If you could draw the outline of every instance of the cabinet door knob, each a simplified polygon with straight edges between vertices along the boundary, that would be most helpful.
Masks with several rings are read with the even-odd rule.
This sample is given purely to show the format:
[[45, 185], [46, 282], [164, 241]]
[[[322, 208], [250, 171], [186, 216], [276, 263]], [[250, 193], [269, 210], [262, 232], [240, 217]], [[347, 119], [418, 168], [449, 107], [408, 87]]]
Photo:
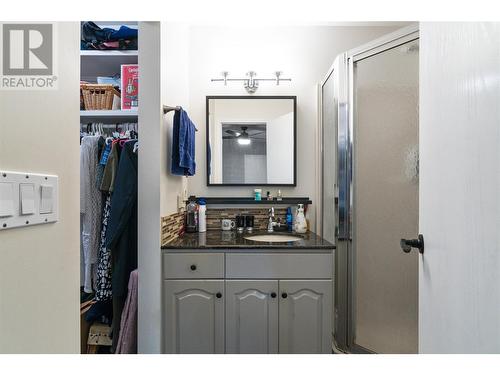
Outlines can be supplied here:
[[271, 293], [271, 298], [276, 298], [277, 294], [274, 292]]
[[197, 269], [197, 266], [193, 264], [193, 265], [190, 266], [190, 268], [193, 272], [194, 271]]
[[283, 297], [281, 298], [287, 298], [287, 296], [288, 296], [286, 292], [283, 292], [281, 296]]
[[220, 299], [222, 297], [222, 293], [218, 292], [217, 294], [216, 292], [216, 297]]

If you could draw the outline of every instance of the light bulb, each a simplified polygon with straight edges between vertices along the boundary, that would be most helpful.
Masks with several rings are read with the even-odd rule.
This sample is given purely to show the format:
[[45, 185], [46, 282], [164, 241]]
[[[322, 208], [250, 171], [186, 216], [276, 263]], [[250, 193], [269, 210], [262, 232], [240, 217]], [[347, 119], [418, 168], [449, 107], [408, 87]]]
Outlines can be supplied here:
[[237, 142], [238, 140], [238, 144], [243, 145], [249, 145], [251, 142], [250, 138], [246, 137], [238, 137]]

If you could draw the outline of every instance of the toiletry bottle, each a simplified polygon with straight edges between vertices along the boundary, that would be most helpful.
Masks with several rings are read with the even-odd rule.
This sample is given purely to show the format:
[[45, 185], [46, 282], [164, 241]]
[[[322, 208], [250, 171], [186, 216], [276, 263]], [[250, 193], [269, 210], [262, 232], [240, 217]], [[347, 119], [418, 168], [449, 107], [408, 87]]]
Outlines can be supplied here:
[[292, 211], [291, 207], [288, 207], [287, 210], [286, 216], [286, 220], [287, 228], [288, 232], [292, 232], [293, 230], [293, 218]]
[[307, 231], [307, 224], [306, 219], [304, 213], [303, 204], [299, 204], [298, 206], [295, 227], [295, 231], [298, 233], [306, 233]]
[[260, 201], [262, 196], [262, 189], [254, 189], [255, 199], [255, 201]]
[[189, 196], [189, 201], [186, 207], [185, 224], [185, 231], [188, 233], [193, 233], [198, 231], [198, 206], [196, 202], [196, 198], [192, 196], [190, 198]]
[[198, 209], [198, 231], [201, 232], [206, 232], [206, 201], [203, 199], [199, 199], [198, 204], [199, 204]]
[[282, 193], [280, 189], [279, 188], [277, 195], [277, 201], [282, 201]]

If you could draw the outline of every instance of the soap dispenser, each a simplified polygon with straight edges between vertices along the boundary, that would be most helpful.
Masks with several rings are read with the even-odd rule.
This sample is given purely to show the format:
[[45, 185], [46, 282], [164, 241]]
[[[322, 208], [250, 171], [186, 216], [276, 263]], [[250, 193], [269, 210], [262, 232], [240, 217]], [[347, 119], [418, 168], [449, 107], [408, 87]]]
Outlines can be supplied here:
[[307, 223], [304, 212], [303, 204], [299, 204], [298, 206], [296, 220], [295, 225], [295, 229], [296, 233], [306, 233], [307, 231]]

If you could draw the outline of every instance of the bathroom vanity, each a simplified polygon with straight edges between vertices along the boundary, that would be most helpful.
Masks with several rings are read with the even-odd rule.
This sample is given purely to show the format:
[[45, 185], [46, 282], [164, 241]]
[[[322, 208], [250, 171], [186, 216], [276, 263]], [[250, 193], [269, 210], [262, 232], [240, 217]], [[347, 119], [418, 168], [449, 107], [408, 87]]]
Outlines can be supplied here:
[[204, 233], [186, 234], [162, 248], [163, 276], [163, 327], [164, 352], [171, 353], [331, 353], [332, 346], [333, 256], [334, 245], [311, 232], [298, 236], [299, 240], [287, 242], [265, 242], [248, 240], [244, 237], [263, 235], [268, 233], [239, 234], [232, 232], [210, 231]]

